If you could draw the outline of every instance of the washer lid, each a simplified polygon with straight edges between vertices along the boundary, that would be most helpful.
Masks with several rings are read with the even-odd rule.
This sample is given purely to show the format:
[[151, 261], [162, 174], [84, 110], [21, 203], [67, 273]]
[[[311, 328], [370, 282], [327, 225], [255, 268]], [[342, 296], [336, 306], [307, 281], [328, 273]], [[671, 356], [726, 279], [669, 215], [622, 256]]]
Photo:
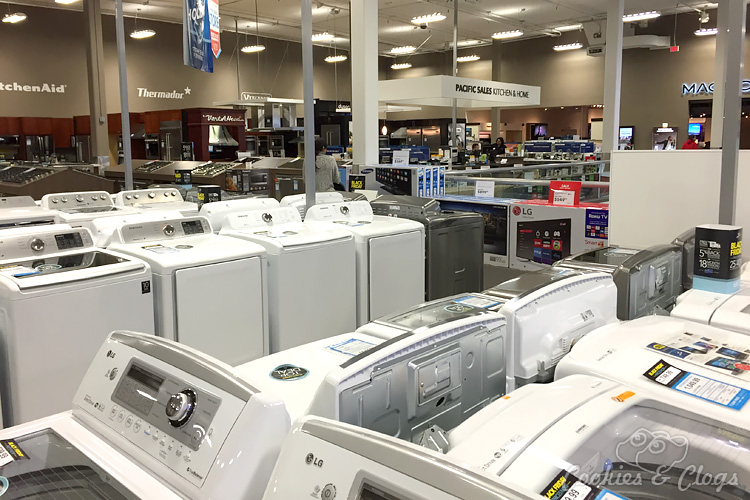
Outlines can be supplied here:
[[75, 446], [51, 429], [46, 429], [5, 441], [15, 452], [9, 463], [3, 464], [2, 454], [6, 449], [0, 450], [0, 496], [7, 495], [8, 498], [68, 498], [122, 500], [137, 500], [138, 496], [133, 493], [111, 475], [96, 464]]

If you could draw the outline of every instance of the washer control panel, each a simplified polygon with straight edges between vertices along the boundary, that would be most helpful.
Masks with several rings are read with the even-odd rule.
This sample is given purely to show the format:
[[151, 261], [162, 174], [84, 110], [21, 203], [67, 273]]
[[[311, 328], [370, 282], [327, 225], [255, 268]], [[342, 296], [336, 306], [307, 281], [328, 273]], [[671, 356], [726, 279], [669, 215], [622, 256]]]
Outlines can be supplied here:
[[76, 192], [48, 194], [43, 196], [41, 202], [42, 207], [49, 209], [60, 210], [101, 207], [115, 207], [110, 195], [105, 191], [87, 191], [83, 192]]
[[353, 201], [352, 202], [321, 204], [311, 207], [306, 214], [306, 220], [313, 221], [326, 221], [330, 222], [343, 221], [355, 222], [364, 221], [372, 221], [373, 217], [373, 211], [368, 201]]
[[129, 224], [120, 227], [117, 232], [122, 243], [139, 243], [170, 239], [174, 239], [203, 234], [212, 234], [212, 229], [210, 223], [205, 217], [198, 216], [167, 220], [151, 221]]
[[234, 213], [228, 215], [223, 226], [225, 228], [238, 230], [252, 228], [266, 228], [278, 225], [292, 223], [302, 223], [299, 212], [295, 209], [291, 207], [277, 208]]
[[144, 466], [167, 478], [169, 474], [140, 455], [144, 453], [194, 485], [201, 488], [223, 446], [230, 441], [230, 432], [249, 400], [249, 396], [238, 397], [228, 376], [210, 360], [162, 339], [148, 335], [114, 332], [94, 359], [74, 399], [74, 414], [83, 413], [86, 419], [94, 418], [100, 431], [106, 439], [124, 449]]
[[166, 203], [183, 202], [183, 197], [177, 189], [169, 188], [150, 189], [125, 191], [118, 192], [115, 199], [116, 206], [136, 206], [158, 204]]
[[21, 259], [32, 257], [40, 257], [76, 249], [85, 249], [93, 247], [93, 240], [90, 231], [86, 228], [71, 228], [62, 224], [31, 228], [27, 231], [19, 232], [11, 229], [9, 235], [0, 235], [0, 260]]

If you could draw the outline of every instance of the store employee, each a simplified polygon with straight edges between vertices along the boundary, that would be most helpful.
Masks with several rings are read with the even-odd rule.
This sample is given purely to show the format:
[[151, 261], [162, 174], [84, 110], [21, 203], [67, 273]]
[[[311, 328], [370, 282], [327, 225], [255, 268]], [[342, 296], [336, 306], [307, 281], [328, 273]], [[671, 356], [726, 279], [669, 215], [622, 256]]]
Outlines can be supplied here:
[[493, 146], [492, 151], [492, 157], [495, 158], [498, 156], [502, 156], [506, 154], [506, 146], [503, 137], [497, 137], [496, 142]]
[[340, 190], [344, 191], [344, 187], [341, 182], [337, 164], [334, 158], [326, 154], [326, 145], [324, 139], [318, 138], [315, 141], [315, 146], [316, 160], [315, 165], [316, 179], [315, 177], [316, 192]]

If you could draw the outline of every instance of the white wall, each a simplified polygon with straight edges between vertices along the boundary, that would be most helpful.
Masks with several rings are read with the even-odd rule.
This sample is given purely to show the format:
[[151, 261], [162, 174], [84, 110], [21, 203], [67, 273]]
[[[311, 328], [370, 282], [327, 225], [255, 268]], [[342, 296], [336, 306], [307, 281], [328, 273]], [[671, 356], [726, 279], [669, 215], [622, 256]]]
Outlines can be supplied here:
[[[721, 150], [637, 151], [617, 151], [612, 153], [611, 170], [609, 237], [610, 244], [639, 248], [668, 243], [685, 230], [696, 225], [718, 222], [721, 158]], [[736, 224], [745, 227], [750, 235], [750, 197], [747, 188], [750, 184], [750, 151], [740, 151]]]

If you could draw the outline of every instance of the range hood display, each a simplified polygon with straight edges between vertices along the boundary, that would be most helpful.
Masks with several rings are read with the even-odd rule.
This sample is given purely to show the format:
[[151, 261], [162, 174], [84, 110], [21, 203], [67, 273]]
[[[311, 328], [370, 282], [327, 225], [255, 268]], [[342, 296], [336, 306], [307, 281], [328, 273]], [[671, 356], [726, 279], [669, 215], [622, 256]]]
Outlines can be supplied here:
[[219, 125], [211, 125], [209, 128], [209, 144], [213, 146], [232, 146], [236, 147], [240, 145], [231, 135], [225, 126]]

